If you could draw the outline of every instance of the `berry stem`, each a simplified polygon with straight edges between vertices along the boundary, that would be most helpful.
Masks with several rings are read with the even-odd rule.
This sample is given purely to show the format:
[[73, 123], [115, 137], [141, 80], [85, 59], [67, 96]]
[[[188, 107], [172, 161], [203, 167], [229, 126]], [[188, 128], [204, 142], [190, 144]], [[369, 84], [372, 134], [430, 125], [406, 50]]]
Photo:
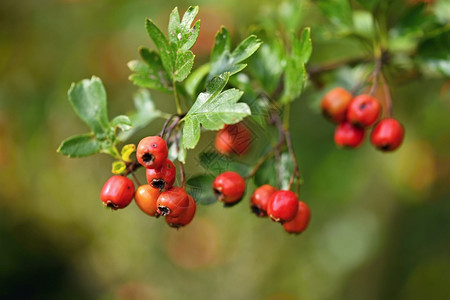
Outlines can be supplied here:
[[132, 176], [138, 186], [141, 186], [141, 184], [137, 177], [133, 171], [131, 171]]
[[166, 131], [168, 125], [172, 120], [172, 119], [178, 115], [174, 114], [170, 116], [165, 122], [161, 131], [159, 135], [162, 139], [163, 138]]
[[[301, 176], [300, 170], [299, 169], [298, 162], [295, 155], [292, 144], [290, 133], [288, 130], [285, 130], [284, 134], [285, 134], [286, 141], [288, 148], [288, 150], [291, 156], [291, 158], [294, 163], [294, 170], [291, 177], [288, 190], [290, 190], [295, 177], [297, 177], [298, 182], [299, 181]], [[299, 189], [299, 187], [296, 188]]]
[[173, 89], [176, 106], [178, 116], [179, 115], [181, 115], [183, 111], [182, 110], [180, 101], [177, 89], [177, 86], [175, 80], [172, 81], [173, 87]]
[[244, 179], [248, 179], [254, 176], [259, 169], [265, 161], [271, 157], [274, 154], [275, 150], [275, 149], [279, 149], [284, 143], [284, 135], [275, 146], [257, 161], [257, 162], [250, 173], [246, 176], [245, 175]]
[[372, 97], [374, 95], [378, 87], [378, 82], [382, 65], [382, 62], [381, 57], [376, 57], [375, 62], [375, 67], [372, 75], [373, 77], [373, 83], [369, 93]]
[[382, 84], [385, 97], [386, 110], [388, 114], [388, 116], [392, 118], [393, 114], [392, 107], [392, 99], [389, 86], [383, 73], [381, 73], [380, 77]]

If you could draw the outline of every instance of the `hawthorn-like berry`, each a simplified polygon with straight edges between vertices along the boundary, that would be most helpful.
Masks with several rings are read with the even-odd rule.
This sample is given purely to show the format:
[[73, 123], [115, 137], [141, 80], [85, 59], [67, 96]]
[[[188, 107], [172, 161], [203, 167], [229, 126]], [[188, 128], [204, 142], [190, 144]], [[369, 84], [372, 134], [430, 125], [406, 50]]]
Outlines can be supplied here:
[[193, 219], [196, 211], [196, 203], [194, 199], [189, 195], [188, 194], [189, 202], [188, 206], [179, 216], [175, 217], [171, 216], [173, 215], [169, 215], [165, 217], [166, 222], [170, 227], [177, 228], [185, 226], [190, 223]]
[[158, 136], [150, 136], [142, 139], [137, 146], [136, 155], [138, 162], [146, 168], [160, 168], [166, 160], [168, 154], [168, 150], [165, 140]]
[[368, 127], [374, 124], [377, 120], [379, 116], [380, 112], [380, 105], [378, 101], [373, 97], [366, 94], [356, 96], [352, 101], [351, 101], [347, 111], [347, 120], [351, 123], [356, 126], [363, 127]]
[[398, 148], [402, 143], [404, 136], [404, 129], [400, 122], [393, 118], [388, 118], [382, 120], [376, 124], [371, 134], [371, 143], [378, 149], [382, 151], [392, 151]]
[[290, 233], [299, 234], [305, 230], [308, 226], [310, 219], [310, 210], [308, 206], [305, 202], [299, 201], [298, 204], [298, 209], [296, 214], [293, 220], [290, 221], [283, 224], [283, 226], [286, 232]]
[[142, 185], [136, 190], [134, 198], [136, 203], [141, 210], [148, 215], [153, 216], [160, 216], [157, 212], [157, 200], [161, 193], [159, 189], [153, 187], [147, 184]]
[[266, 217], [267, 215], [267, 206], [269, 201], [272, 194], [276, 192], [277, 190], [276, 188], [268, 184], [266, 184], [257, 188], [253, 193], [250, 200], [251, 208], [252, 212], [258, 216], [261, 217]]
[[321, 105], [322, 114], [329, 120], [335, 123], [340, 123], [346, 120], [346, 116], [348, 107], [350, 103], [353, 98], [353, 96], [350, 92], [345, 89], [341, 87], [338, 87], [333, 89], [326, 93], [322, 100]]
[[294, 218], [297, 212], [298, 208], [298, 198], [294, 192], [287, 190], [280, 190], [273, 193], [269, 201], [267, 208], [267, 214], [273, 221], [283, 223], [290, 221]]
[[218, 200], [223, 202], [225, 206], [232, 206], [238, 203], [242, 198], [245, 191], [245, 181], [237, 172], [227, 171], [217, 176], [213, 182], [212, 186], [215, 194]]
[[157, 200], [157, 211], [160, 215], [165, 216], [179, 217], [188, 207], [189, 205], [189, 200], [188, 195], [184, 189], [180, 187], [173, 187], [161, 193]]
[[123, 208], [129, 205], [133, 198], [135, 191], [133, 182], [128, 177], [118, 175], [114, 175], [107, 180], [103, 187], [101, 191], [100, 197], [103, 203], [108, 207], [114, 210]]
[[251, 141], [251, 133], [245, 125], [241, 123], [230, 125], [226, 125], [223, 129], [219, 130], [216, 136], [215, 143], [216, 150], [221, 154], [228, 155], [233, 153], [238, 155], [242, 155], [246, 153], [249, 149]]
[[343, 122], [335, 129], [334, 140], [337, 146], [354, 148], [358, 147], [363, 142], [365, 133], [364, 129], [359, 127], [354, 126], [348, 122]]
[[168, 189], [174, 185], [176, 174], [176, 169], [174, 165], [170, 159], [166, 159], [166, 161], [159, 169], [154, 169], [150, 168], [146, 169], [146, 178], [148, 183], [154, 188], [160, 189], [160, 190], [164, 189]]

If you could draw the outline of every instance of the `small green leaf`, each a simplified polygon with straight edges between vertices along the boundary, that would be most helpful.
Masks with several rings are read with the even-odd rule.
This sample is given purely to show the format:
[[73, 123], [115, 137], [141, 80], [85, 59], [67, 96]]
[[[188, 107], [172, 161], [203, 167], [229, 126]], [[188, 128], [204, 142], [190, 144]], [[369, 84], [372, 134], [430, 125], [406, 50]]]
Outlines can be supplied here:
[[169, 44], [168, 40], [156, 25], [150, 19], [146, 19], [146, 28], [149, 35], [155, 44], [159, 52], [161, 58], [162, 64], [167, 72], [171, 78], [174, 69], [175, 59], [175, 54]]
[[190, 74], [192, 67], [194, 63], [194, 54], [190, 51], [189, 51], [182, 53], [178, 53], [177, 56], [175, 64], [175, 68], [174, 72], [173, 77], [175, 81], [182, 81]]
[[219, 130], [226, 124], [233, 124], [239, 122], [245, 117], [251, 114], [250, 108], [244, 103], [236, 103], [242, 95], [242, 92], [236, 89], [230, 89], [222, 92], [229, 79], [230, 74], [226, 73], [211, 80], [207, 87], [205, 92], [199, 94], [194, 104], [183, 119], [185, 123], [183, 129], [183, 148], [194, 148], [200, 137], [200, 125], [202, 125], [208, 130]]
[[128, 116], [124, 115], [118, 115], [120, 116], [116, 116], [111, 122], [111, 127], [116, 128], [118, 128], [123, 131], [127, 131], [131, 129], [132, 129], [132, 124]]
[[139, 61], [135, 60], [129, 62], [128, 65], [129, 69], [134, 73], [129, 76], [129, 80], [133, 82], [137, 86], [149, 88], [158, 90], [166, 92], [170, 92], [172, 89], [171, 84], [171, 80], [167, 72], [164, 68], [161, 61], [159, 54], [144, 47], [141, 47], [139, 50], [141, 56], [144, 62]]
[[307, 63], [312, 53], [312, 43], [311, 39], [310, 34], [311, 31], [309, 27], [306, 27], [303, 31], [300, 40], [296, 39], [295, 39], [292, 51], [292, 55], [297, 57], [300, 62], [304, 64]]
[[77, 83], [73, 83], [68, 92], [69, 101], [77, 114], [90, 128], [97, 136], [102, 137], [109, 126], [107, 111], [107, 103], [106, 92], [100, 79], [100, 78], [94, 76], [90, 79], [85, 79]]
[[112, 164], [112, 173], [115, 174], [119, 174], [123, 173], [126, 169], [126, 164], [122, 161], [114, 161]]
[[199, 175], [189, 178], [186, 183], [186, 187], [188, 194], [192, 196], [196, 203], [206, 205], [214, 203], [218, 200], [217, 199], [212, 188], [212, 184], [214, 180], [214, 177], [205, 174], [203, 175]]
[[248, 37], [237, 46], [235, 50], [231, 53], [231, 38], [226, 28], [223, 26], [216, 36], [215, 43], [210, 59], [211, 63], [211, 67], [208, 80], [223, 73], [228, 72], [232, 75], [240, 71], [245, 68], [246, 64], [240, 64], [246, 59], [250, 57], [260, 46], [262, 42], [254, 35]]
[[170, 43], [176, 45], [176, 49], [180, 52], [185, 52], [192, 48], [196, 41], [198, 37], [200, 28], [200, 20], [197, 21], [191, 29], [191, 25], [197, 15], [199, 10], [198, 6], [190, 6], [184, 15], [181, 23], [177, 7], [171, 13], [169, 20], [169, 26], [168, 30]]
[[88, 156], [93, 154], [100, 153], [100, 143], [96, 140], [94, 135], [91, 133], [85, 134], [73, 136], [68, 138], [62, 142], [57, 151], [58, 152], [71, 158]]
[[134, 144], [126, 144], [128, 145], [124, 145], [121, 150], [121, 156], [122, 160], [126, 162], [130, 162], [132, 161], [130, 157], [131, 154], [135, 151], [136, 147]]
[[203, 80], [209, 72], [210, 68], [210, 64], [208, 63], [207, 63], [195, 69], [188, 77], [185, 82], [185, 87], [186, 91], [191, 98], [193, 98], [197, 96], [199, 92], [197, 92], [199, 89]]
[[336, 25], [346, 28], [353, 26], [352, 19], [352, 12], [349, 0], [320, 0], [318, 3], [319, 7], [326, 16]]

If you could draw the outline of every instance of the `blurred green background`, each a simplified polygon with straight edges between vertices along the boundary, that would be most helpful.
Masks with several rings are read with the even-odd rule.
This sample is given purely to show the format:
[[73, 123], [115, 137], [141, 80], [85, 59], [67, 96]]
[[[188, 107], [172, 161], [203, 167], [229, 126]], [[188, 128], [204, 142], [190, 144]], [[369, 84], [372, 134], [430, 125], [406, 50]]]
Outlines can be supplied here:
[[[190, 5], [200, 4], [201, 34], [199, 44], [193, 49], [198, 63], [207, 60], [215, 33], [223, 23], [236, 40], [248, 33], [247, 28], [255, 22], [259, 14], [284, 6], [274, 1], [228, 1], [76, 0], [1, 0], [0, 8], [0, 299], [223, 299], [445, 299], [450, 293], [450, 82], [448, 78], [424, 76], [391, 86], [395, 116], [404, 123], [406, 130], [405, 142], [397, 152], [386, 154], [375, 151], [368, 141], [358, 150], [339, 150], [333, 143], [334, 127], [319, 116], [318, 103], [325, 90], [309, 88], [292, 109], [294, 145], [304, 178], [301, 196], [311, 207], [312, 219], [309, 229], [299, 236], [286, 235], [278, 224], [253, 217], [246, 201], [231, 209], [224, 209], [219, 203], [198, 207], [196, 218], [190, 225], [177, 231], [170, 228], [161, 220], [148, 217], [133, 203], [124, 211], [110, 212], [102, 207], [99, 197], [101, 187], [110, 175], [111, 159], [104, 154], [81, 159], [69, 159], [55, 152], [59, 144], [66, 137], [88, 131], [72, 110], [66, 94], [71, 82], [96, 75], [103, 79], [109, 98], [109, 114], [112, 116], [133, 110], [132, 95], [137, 89], [128, 81], [127, 61], [138, 58], [137, 48], [141, 45], [152, 46], [144, 28], [145, 17], [151, 17], [162, 28], [166, 28], [169, 13], [175, 5], [183, 11]], [[314, 43], [315, 24], [323, 23], [323, 16], [313, 10], [301, 23], [312, 26], [314, 50], [311, 65], [351, 53], [351, 44]], [[166, 95], [152, 93], [157, 106], [174, 113], [173, 101]], [[159, 132], [163, 121], [159, 119], [132, 140]], [[193, 151], [187, 155], [193, 170], [198, 169]], [[203, 147], [207, 146], [212, 135], [205, 135], [202, 140]]]

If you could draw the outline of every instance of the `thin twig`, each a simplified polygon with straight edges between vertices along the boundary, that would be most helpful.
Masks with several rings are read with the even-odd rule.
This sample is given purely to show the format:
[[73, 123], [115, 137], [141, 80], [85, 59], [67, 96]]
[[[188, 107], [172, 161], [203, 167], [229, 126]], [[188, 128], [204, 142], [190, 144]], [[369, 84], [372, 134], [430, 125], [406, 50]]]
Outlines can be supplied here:
[[168, 125], [171, 121], [171, 120], [178, 115], [174, 114], [170, 116], [165, 122], [161, 131], [159, 135], [162, 139], [163, 138], [166, 131]]
[[137, 186], [141, 186], [140, 182], [137, 177], [133, 171], [131, 171], [132, 176], [137, 184], [139, 185]]
[[374, 77], [372, 86], [369, 93], [372, 97], [374, 95], [378, 87], [378, 82], [382, 65], [382, 62], [381, 57], [377, 57], [375, 60], [375, 68], [372, 76]]
[[388, 114], [389, 118], [393, 116], [392, 105], [392, 99], [389, 86], [387, 83], [387, 82], [383, 73], [381, 73], [380, 76], [383, 87], [383, 89], [385, 96], [386, 110]]

